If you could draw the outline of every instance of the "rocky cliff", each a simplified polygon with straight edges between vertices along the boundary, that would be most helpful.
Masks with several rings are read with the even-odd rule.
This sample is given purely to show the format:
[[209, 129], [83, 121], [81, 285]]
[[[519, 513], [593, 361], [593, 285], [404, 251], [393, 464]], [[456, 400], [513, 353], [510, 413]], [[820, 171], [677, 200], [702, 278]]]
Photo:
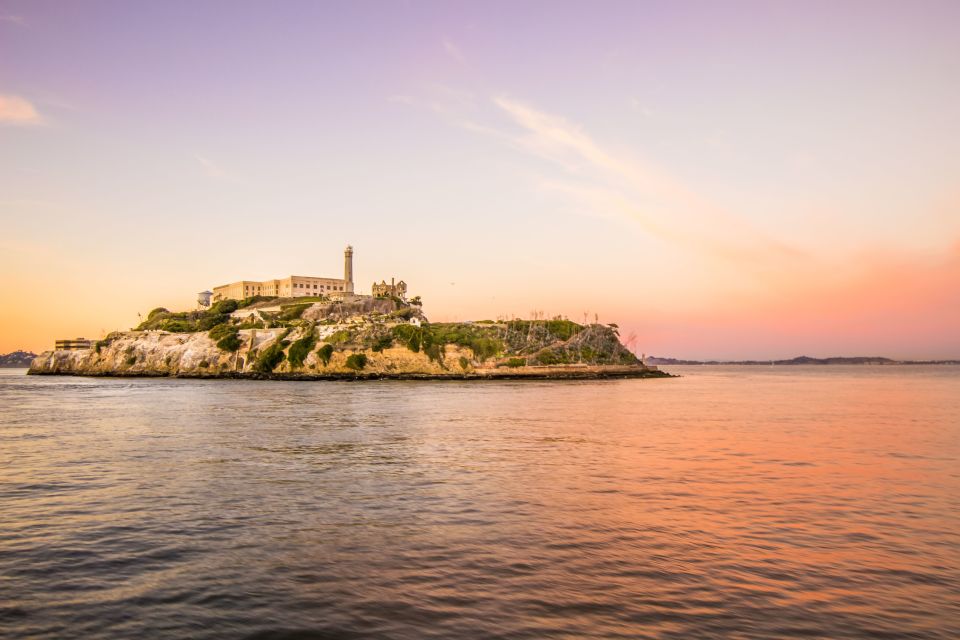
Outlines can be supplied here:
[[654, 368], [645, 367], [620, 343], [614, 326], [581, 325], [562, 319], [552, 320], [430, 324], [418, 309], [398, 300], [365, 300], [342, 304], [263, 301], [240, 309], [233, 305], [185, 315], [157, 309], [138, 330], [113, 333], [86, 350], [48, 351], [33, 359], [30, 374], [123, 376], [232, 377], [271, 379], [443, 378], [575, 378], [664, 376]]

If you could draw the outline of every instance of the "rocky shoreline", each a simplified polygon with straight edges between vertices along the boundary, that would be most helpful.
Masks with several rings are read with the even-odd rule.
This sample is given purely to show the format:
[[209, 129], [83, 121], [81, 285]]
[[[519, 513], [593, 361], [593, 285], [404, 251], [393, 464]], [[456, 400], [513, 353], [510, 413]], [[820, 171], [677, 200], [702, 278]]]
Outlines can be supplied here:
[[538, 367], [525, 367], [521, 370], [513, 369], [496, 369], [477, 371], [470, 373], [368, 372], [311, 374], [307, 373], [266, 373], [233, 371], [213, 373], [184, 373], [174, 374], [156, 371], [110, 371], [90, 372], [31, 366], [27, 375], [77, 376], [92, 377], [138, 378], [216, 379], [294, 381], [363, 381], [386, 380], [426, 381], [539, 380], [586, 380], [677, 377], [668, 373], [644, 366]]
[[353, 304], [333, 305], [318, 303], [265, 307], [232, 305], [207, 311], [175, 314], [158, 308], [137, 330], [116, 332], [84, 348], [60, 349], [45, 352], [33, 359], [27, 374], [109, 377], [160, 377], [206, 379], [298, 380], [544, 380], [672, 377], [653, 366], [646, 366], [620, 343], [616, 325], [580, 325], [564, 319], [429, 323], [418, 308], [398, 300], [367, 300]]

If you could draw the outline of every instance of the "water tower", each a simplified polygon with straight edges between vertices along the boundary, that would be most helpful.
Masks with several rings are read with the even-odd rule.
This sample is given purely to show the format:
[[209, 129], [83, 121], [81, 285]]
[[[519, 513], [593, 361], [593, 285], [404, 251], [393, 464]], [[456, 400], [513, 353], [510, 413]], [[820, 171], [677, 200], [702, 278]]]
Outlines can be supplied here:
[[204, 291], [197, 294], [198, 296], [197, 301], [198, 305], [202, 308], [207, 308], [211, 305], [212, 291]]

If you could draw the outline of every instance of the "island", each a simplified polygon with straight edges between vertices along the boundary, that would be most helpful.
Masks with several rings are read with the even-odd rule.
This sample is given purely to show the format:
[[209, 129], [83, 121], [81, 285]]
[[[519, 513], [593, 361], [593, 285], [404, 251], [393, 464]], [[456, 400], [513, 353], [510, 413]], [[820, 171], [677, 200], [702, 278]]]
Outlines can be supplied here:
[[[356, 296], [347, 291], [334, 296], [304, 291], [298, 296], [251, 295], [240, 299], [222, 296], [194, 311], [174, 312], [157, 307], [134, 330], [114, 332], [99, 340], [65, 340], [33, 359], [28, 374], [40, 375], [117, 376], [289, 380], [450, 379], [454, 380], [653, 378], [672, 377], [655, 366], [646, 366], [620, 342], [617, 325], [580, 324], [564, 318], [508, 319], [432, 324], [423, 313], [420, 298], [406, 299], [395, 285], [381, 284], [376, 296]], [[256, 291], [258, 286], [240, 283], [238, 291]]]

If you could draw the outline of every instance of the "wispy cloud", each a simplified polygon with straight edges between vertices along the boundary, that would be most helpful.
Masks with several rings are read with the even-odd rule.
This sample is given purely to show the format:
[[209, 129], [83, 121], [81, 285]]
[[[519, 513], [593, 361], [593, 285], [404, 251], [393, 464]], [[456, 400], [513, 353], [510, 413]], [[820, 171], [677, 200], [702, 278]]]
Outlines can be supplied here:
[[43, 123], [43, 119], [34, 106], [27, 100], [19, 96], [11, 95], [4, 95], [0, 94], [0, 124], [19, 126], [35, 125]]
[[447, 54], [456, 61], [462, 64], [465, 60], [462, 52], [458, 46], [451, 40], [446, 37], [442, 39], [442, 45]]
[[600, 144], [580, 127], [559, 116], [541, 111], [511, 98], [499, 96], [492, 102], [520, 128], [512, 134], [513, 145], [562, 168], [568, 175], [561, 188], [555, 180], [553, 188], [576, 198], [583, 204], [639, 222], [647, 232], [660, 238], [726, 259], [751, 261], [798, 256], [801, 251], [753, 228], [749, 222], [694, 192], [668, 173], [655, 165], [624, 153], [614, 152]]
[[15, 24], [19, 26], [26, 26], [26, 21], [24, 17], [19, 15], [5, 14], [0, 16], [0, 22], [4, 22], [11, 23]]
[[237, 181], [236, 177], [229, 173], [208, 157], [195, 153], [194, 157], [208, 177], [219, 180], [233, 182]]
[[561, 169], [562, 177], [545, 177], [538, 187], [563, 195], [580, 211], [593, 215], [611, 216], [636, 222], [649, 235], [680, 246], [728, 260], [763, 260], [769, 257], [797, 257], [798, 250], [755, 229], [745, 220], [690, 190], [666, 171], [626, 153], [613, 151], [598, 142], [581, 127], [560, 116], [543, 111], [507, 96], [496, 96], [483, 103], [470, 94], [443, 86], [432, 86], [427, 99], [407, 95], [391, 97], [392, 101], [432, 111], [454, 126], [495, 139], [508, 147], [543, 160]]

